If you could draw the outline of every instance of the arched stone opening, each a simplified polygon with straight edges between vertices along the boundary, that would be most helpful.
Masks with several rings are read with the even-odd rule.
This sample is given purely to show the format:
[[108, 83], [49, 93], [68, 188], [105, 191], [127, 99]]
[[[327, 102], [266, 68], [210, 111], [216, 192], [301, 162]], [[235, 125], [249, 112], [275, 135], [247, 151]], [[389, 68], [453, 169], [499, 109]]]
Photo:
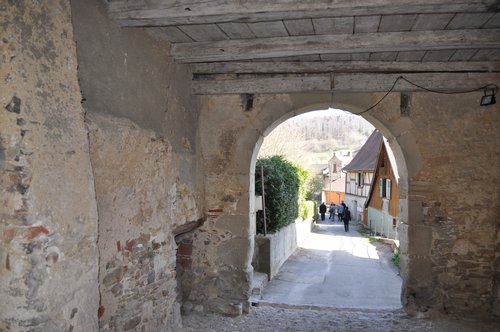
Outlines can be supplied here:
[[[400, 212], [402, 223], [400, 231], [402, 245], [400, 264], [403, 278], [402, 305], [410, 313], [427, 316], [437, 313], [453, 312], [470, 315], [492, 312], [496, 284], [494, 280], [496, 233], [486, 229], [496, 229], [494, 211], [487, 206], [498, 206], [494, 188], [490, 186], [491, 178], [497, 179], [495, 152], [498, 133], [494, 128], [498, 123], [497, 106], [485, 109], [478, 106], [477, 94], [458, 95], [443, 99], [436, 95], [427, 93], [412, 93], [409, 111], [402, 112], [400, 93], [390, 94], [377, 108], [363, 116], [386, 136], [396, 157], [401, 183], [398, 189], [403, 208]], [[252, 273], [251, 262], [255, 232], [253, 215], [253, 170], [256, 154], [263, 136], [287, 118], [312, 110], [325, 109], [330, 105], [356, 113], [364, 110], [378, 101], [382, 94], [357, 93], [344, 93], [331, 95], [320, 94], [266, 95], [255, 96], [251, 110], [246, 110], [241, 96], [219, 96], [203, 97], [201, 103], [199, 135], [205, 180], [205, 202], [207, 221], [195, 234], [197, 238], [193, 244], [193, 270], [199, 269], [194, 281], [200, 285], [209, 284], [210, 293], [195, 285], [191, 293], [211, 310], [236, 313], [244, 308], [248, 300]], [[477, 155], [478, 163], [462, 156], [464, 147], [483, 152]], [[475, 190], [475, 197], [470, 197], [467, 188], [480, 188], [484, 191]], [[473, 218], [472, 209], [481, 209], [482, 213]]]
[[[398, 235], [402, 239], [401, 248], [401, 274], [403, 277], [408, 275], [406, 270], [408, 267], [408, 243], [409, 239], [407, 234], [408, 214], [408, 174], [404, 152], [405, 148], [414, 154], [415, 146], [400, 146], [393, 132], [397, 130], [397, 125], [390, 125], [384, 124], [384, 120], [379, 117], [366, 114], [362, 117], [369, 122], [382, 133], [389, 143], [394, 155], [399, 176], [398, 187], [398, 191], [400, 199], [399, 208], [401, 212], [400, 221], [401, 224], [398, 231]], [[291, 109], [278, 119], [268, 125], [256, 142], [253, 152], [249, 171], [250, 175], [250, 193], [260, 194], [255, 192], [254, 174], [256, 161], [262, 144], [265, 137], [271, 133], [276, 127], [288, 120], [296, 116], [310, 112], [331, 108], [338, 108], [354, 114], [361, 112], [365, 109], [362, 105], [367, 95], [363, 96], [355, 95], [339, 96], [340, 101], [331, 103], [315, 102], [319, 96], [311, 95], [311, 105], [306, 105], [297, 109]], [[256, 215], [251, 207], [249, 215], [250, 225], [255, 225], [255, 221]], [[361, 98], [362, 102], [358, 103]]]

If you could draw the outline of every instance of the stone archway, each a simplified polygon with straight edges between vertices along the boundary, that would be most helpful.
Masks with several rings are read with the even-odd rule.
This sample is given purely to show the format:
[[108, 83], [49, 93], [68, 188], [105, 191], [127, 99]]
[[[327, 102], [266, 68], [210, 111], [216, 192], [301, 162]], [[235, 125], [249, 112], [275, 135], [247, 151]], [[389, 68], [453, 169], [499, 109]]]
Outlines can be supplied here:
[[[494, 278], [495, 264], [495, 247], [498, 240], [496, 233], [487, 230], [496, 229], [494, 206], [498, 206], [491, 178], [497, 179], [495, 152], [497, 144], [498, 107], [480, 108], [475, 94], [456, 95], [443, 99], [432, 93], [412, 93], [408, 109], [402, 112], [400, 94], [392, 93], [376, 109], [363, 116], [378, 128], [388, 139], [398, 162], [401, 180], [399, 191], [401, 202], [401, 265], [403, 281], [402, 304], [409, 313], [426, 315], [449, 312], [471, 315], [493, 312], [497, 283]], [[234, 95], [203, 97], [201, 103], [199, 134], [202, 166], [205, 177], [205, 203], [207, 222], [196, 232], [193, 244], [193, 280], [192, 297], [210, 309], [230, 313], [237, 313], [244, 309], [248, 301], [253, 247], [254, 225], [251, 214], [253, 197], [252, 168], [260, 139], [277, 124], [294, 115], [331, 106], [331, 95], [321, 94], [255, 95], [252, 109], [245, 110], [244, 97]], [[356, 113], [374, 104], [383, 95], [364, 93], [333, 94], [333, 106]], [[463, 157], [463, 151], [475, 151], [478, 162]], [[472, 215], [471, 209], [480, 209], [482, 214]], [[470, 188], [474, 189], [475, 196], [468, 195]]]
[[[255, 222], [253, 203], [254, 192], [253, 173], [257, 153], [264, 136], [282, 122], [296, 115], [315, 110], [328, 108], [331, 104], [331, 95], [312, 94], [308, 95], [284, 95], [262, 96], [255, 98], [253, 110], [243, 111], [243, 100], [238, 96], [205, 97], [201, 117], [200, 135], [206, 180], [206, 211], [208, 219], [203, 231], [197, 234], [200, 242], [214, 244], [192, 255], [201, 257], [200, 263], [209, 266], [214, 276], [211, 285], [215, 288], [211, 299], [206, 304], [214, 310], [233, 313], [243, 310], [248, 297], [249, 288], [248, 284], [252, 274], [251, 259], [254, 244]], [[387, 99], [384, 112], [374, 116], [366, 115], [366, 119], [383, 132], [393, 148], [401, 175], [400, 195], [402, 204], [402, 232], [406, 234], [408, 213], [408, 168], [406, 164], [406, 155], [411, 155], [413, 164], [418, 166], [418, 150], [415, 145], [415, 140], [408, 131], [408, 124], [406, 119], [399, 117], [399, 94]], [[335, 96], [333, 106], [356, 113], [361, 111], [376, 100], [377, 96], [369, 94], [341, 94]], [[402, 258], [403, 279], [407, 275], [408, 259]], [[402, 256], [406, 255], [407, 247], [403, 246]], [[409, 240], [403, 233], [402, 242]], [[397, 139], [404, 136], [403, 144]], [[219, 128], [216, 133], [210, 128]]]
[[[402, 257], [401, 272], [402, 276], [407, 276], [408, 260], [408, 238], [407, 234], [408, 228], [408, 191], [408, 172], [404, 152], [406, 151], [412, 155], [415, 155], [416, 146], [410, 143], [415, 140], [408, 140], [405, 146], [401, 147], [393, 133], [397, 134], [401, 124], [396, 123], [388, 125], [384, 123], [384, 119], [376, 116], [365, 115], [364, 118], [382, 132], [384, 136], [388, 141], [394, 153], [399, 175], [398, 189], [400, 197], [401, 224], [400, 229], [400, 236], [403, 240], [401, 244], [402, 252]], [[352, 113], [358, 113], [363, 111], [362, 104], [367, 101], [368, 95], [361, 96], [348, 94], [350, 95], [337, 96], [336, 100], [332, 104], [321, 102], [322, 96], [314, 95], [310, 97], [311, 104], [296, 109], [292, 109], [268, 126], [263, 132], [256, 143], [253, 151], [250, 169], [250, 193], [254, 192], [254, 175], [255, 165], [260, 148], [264, 138], [268, 135], [278, 126], [289, 119], [302, 114], [330, 107], [335, 108], [341, 108]], [[249, 216], [250, 220], [250, 225], [255, 225], [255, 215], [251, 207]], [[393, 111], [399, 112], [399, 108]]]

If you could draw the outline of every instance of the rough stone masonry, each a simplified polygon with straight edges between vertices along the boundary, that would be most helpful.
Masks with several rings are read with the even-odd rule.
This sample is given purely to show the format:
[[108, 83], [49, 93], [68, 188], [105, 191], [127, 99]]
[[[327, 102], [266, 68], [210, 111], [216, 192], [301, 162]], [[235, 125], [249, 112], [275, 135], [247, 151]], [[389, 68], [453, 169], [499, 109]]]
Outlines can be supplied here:
[[[478, 94], [458, 95], [446, 99], [424, 93], [413, 93], [411, 117], [401, 116], [399, 94], [392, 94], [380, 108], [366, 117], [388, 138], [395, 153], [401, 177], [399, 187], [402, 226], [399, 230], [402, 244], [401, 260], [403, 281], [402, 302], [407, 312], [420, 316], [431, 316], [447, 313], [462, 315], [485, 315], [498, 314], [498, 246], [499, 206], [498, 193], [499, 119], [498, 106], [484, 109], [478, 105]], [[196, 233], [202, 239], [192, 245], [202, 255], [206, 233], [221, 233], [221, 229], [232, 229], [219, 246], [228, 245], [241, 253], [237, 256], [204, 255], [211, 265], [234, 274], [230, 280], [237, 280], [237, 271], [243, 275], [248, 271], [248, 258], [243, 253], [252, 251], [252, 214], [249, 222], [246, 216], [249, 209], [247, 196], [254, 195], [246, 189], [252, 186], [249, 166], [255, 161], [255, 146], [270, 128], [295, 114], [310, 110], [327, 108], [330, 102], [329, 96], [311, 95], [256, 96], [252, 112], [243, 112], [240, 98], [236, 96], [206, 97], [202, 103], [201, 119], [205, 125], [200, 127], [203, 157], [206, 162], [206, 198], [209, 206], [219, 205], [225, 212]], [[379, 99], [381, 95], [351, 94], [334, 95], [335, 107], [357, 112]], [[243, 290], [231, 284], [231, 293], [223, 296], [236, 303], [245, 295]], [[229, 195], [232, 199], [220, 202], [220, 198]], [[217, 124], [220, 129], [215, 134], [211, 129]]]
[[[246, 110], [240, 96], [193, 97], [190, 93], [190, 68], [170, 62], [168, 43], [155, 38], [147, 29], [123, 29], [108, 19], [103, 0], [46, 1], [0, 1], [0, 331], [139, 331], [176, 330], [180, 324], [180, 308], [236, 314], [246, 311], [252, 274], [251, 261], [254, 243], [253, 168], [257, 151], [263, 137], [281, 122], [297, 114], [330, 106], [331, 95], [255, 95], [252, 108]], [[452, 95], [444, 99], [429, 93], [412, 93], [410, 111], [401, 115], [399, 94], [393, 93], [374, 111], [364, 116], [388, 138], [398, 161], [400, 178], [403, 304], [406, 311], [417, 316], [448, 314], [479, 316], [500, 315], [500, 221], [499, 178], [500, 106], [478, 107], [479, 94]], [[357, 113], [381, 98], [381, 94], [335, 94], [335, 106]], [[492, 75], [492, 83], [499, 84], [499, 77]]]

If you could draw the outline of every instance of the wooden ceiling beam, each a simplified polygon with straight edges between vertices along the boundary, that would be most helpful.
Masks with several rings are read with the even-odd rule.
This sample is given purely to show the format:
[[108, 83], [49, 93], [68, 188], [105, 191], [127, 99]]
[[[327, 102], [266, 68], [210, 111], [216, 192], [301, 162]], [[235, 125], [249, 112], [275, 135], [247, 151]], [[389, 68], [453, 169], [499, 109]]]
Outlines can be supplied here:
[[[496, 73], [401, 73], [386, 74], [368, 73], [343, 73], [334, 75], [314, 74], [302, 76], [292, 75], [284, 75], [280, 77], [265, 75], [259, 75], [221, 79], [192, 81], [192, 93], [198, 95], [216, 95], [249, 93], [260, 94], [291, 93], [320, 93], [343, 92], [385, 92], [389, 91], [398, 77], [402, 76], [412, 82], [428, 89], [448, 92], [452, 91], [458, 92], [476, 89], [493, 83], [500, 86], [500, 75]], [[425, 91], [403, 80], [399, 80], [392, 91]]]
[[420, 31], [325, 35], [285, 37], [216, 41], [173, 44], [170, 53], [177, 62], [184, 63], [262, 59], [277, 57], [286, 57], [316, 54], [344, 54], [348, 53], [435, 50], [479, 48], [500, 48], [500, 29], [474, 29], [466, 30]]
[[215, 74], [282, 74], [305, 73], [337, 73], [341, 72], [345, 73], [352, 72], [375, 73], [402, 73], [425, 72], [500, 72], [500, 62], [484, 62], [480, 61], [460, 62], [410, 62], [368, 61], [348, 61], [326, 62], [319, 61], [313, 62], [252, 62], [249, 61], [245, 62], [223, 62], [195, 63], [191, 65], [192, 71], [194, 75]]
[[123, 26], [161, 26], [216, 23], [229, 22], [252, 22], [324, 17], [403, 14], [442, 13], [480, 12], [493, 12], [498, 10], [498, 0], [359, 0], [355, 1], [345, 0], [317, 0], [313, 1], [293, 0], [248, 0], [244, 1], [214, 0], [203, 1], [195, 0], [137, 0], [133, 1], [125, 0], [112, 0], [109, 4], [109, 15]]

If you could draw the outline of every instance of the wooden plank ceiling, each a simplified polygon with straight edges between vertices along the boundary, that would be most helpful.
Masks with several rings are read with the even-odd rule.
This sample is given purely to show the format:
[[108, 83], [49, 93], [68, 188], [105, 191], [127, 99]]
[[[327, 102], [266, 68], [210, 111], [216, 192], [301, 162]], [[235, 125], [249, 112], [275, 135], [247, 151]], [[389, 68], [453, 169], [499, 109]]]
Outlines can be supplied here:
[[[157, 36], [170, 42], [173, 61], [192, 65], [193, 71], [193, 92], [199, 94], [326, 92], [335, 91], [388, 91], [396, 78], [402, 75], [411, 81], [433, 89], [456, 91], [466, 90], [499, 80], [500, 62], [500, 0], [492, 0], [241, 0], [237, 1], [221, 0], [109, 0], [109, 15], [124, 27], [146, 27]], [[402, 80], [393, 90], [414, 90], [418, 88]]]

